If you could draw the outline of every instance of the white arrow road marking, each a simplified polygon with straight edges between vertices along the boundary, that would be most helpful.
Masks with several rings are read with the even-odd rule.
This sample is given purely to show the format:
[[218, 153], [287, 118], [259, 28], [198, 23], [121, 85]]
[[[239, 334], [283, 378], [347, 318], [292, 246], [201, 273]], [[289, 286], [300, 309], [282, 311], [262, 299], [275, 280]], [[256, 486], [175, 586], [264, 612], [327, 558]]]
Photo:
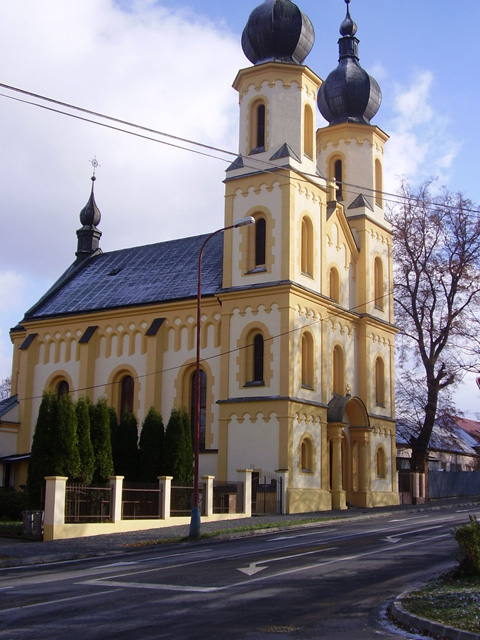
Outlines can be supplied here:
[[258, 567], [256, 563], [251, 563], [249, 567], [241, 568], [237, 569], [246, 575], [250, 576], [254, 575], [259, 572], [267, 568], [267, 566], [262, 567]]
[[437, 526], [428, 527], [416, 530], [403, 532], [392, 535], [382, 539], [385, 541], [392, 543], [396, 543], [400, 541], [399, 538], [402, 536], [410, 535], [427, 531], [440, 528], [443, 526], [441, 525], [435, 525]]
[[332, 550], [336, 549], [338, 547], [333, 547], [324, 549], [317, 550], [296, 554], [274, 558], [267, 560], [260, 561], [252, 563], [247, 567], [243, 568], [238, 568], [238, 570], [247, 575], [251, 576], [269, 567], [269, 565], [262, 567], [258, 567], [258, 565], [263, 564], [267, 562], [270, 564], [274, 562], [297, 558], [304, 556], [321, 553]]

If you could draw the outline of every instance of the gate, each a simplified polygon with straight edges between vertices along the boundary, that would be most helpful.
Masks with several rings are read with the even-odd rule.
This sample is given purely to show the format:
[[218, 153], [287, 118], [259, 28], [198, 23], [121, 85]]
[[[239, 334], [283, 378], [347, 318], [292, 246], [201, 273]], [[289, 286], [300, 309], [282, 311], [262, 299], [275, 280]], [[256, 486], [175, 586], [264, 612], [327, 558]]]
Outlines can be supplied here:
[[252, 514], [282, 514], [282, 477], [274, 473], [262, 473], [253, 471], [252, 476]]

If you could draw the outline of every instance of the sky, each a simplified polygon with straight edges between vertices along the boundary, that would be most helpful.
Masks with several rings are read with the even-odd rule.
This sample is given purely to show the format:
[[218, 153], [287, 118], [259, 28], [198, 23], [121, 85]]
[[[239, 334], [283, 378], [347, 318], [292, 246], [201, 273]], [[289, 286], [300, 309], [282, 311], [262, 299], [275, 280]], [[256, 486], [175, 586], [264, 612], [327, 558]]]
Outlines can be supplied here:
[[[0, 83], [230, 152], [210, 151], [155, 134], [155, 141], [122, 132], [78, 119], [91, 117], [0, 87], [0, 214], [2, 237], [0, 256], [0, 380], [10, 375], [12, 350], [8, 331], [75, 259], [79, 213], [89, 198], [93, 158], [97, 160], [95, 195], [101, 214], [101, 248], [106, 251], [208, 232], [223, 226], [224, 172], [238, 148], [238, 97], [231, 85], [239, 69], [250, 66], [240, 47], [241, 33], [251, 12], [262, 0], [95, 0], [0, 0]], [[479, 0], [351, 0], [350, 12], [358, 27], [360, 63], [382, 87], [383, 103], [373, 122], [389, 134], [385, 163], [385, 189], [395, 192], [400, 175], [414, 185], [432, 176], [453, 191], [461, 191], [476, 203], [480, 202], [477, 155], [480, 147], [480, 124], [477, 116], [480, 99], [475, 28], [480, 22]], [[343, 0], [296, 0], [315, 26], [315, 45], [305, 63], [323, 79], [337, 66], [339, 27], [347, 11]], [[471, 375], [459, 391], [456, 402], [467, 418], [480, 419], [480, 394]], [[77, 115], [70, 117], [20, 101], [26, 100]], [[317, 127], [327, 124], [317, 112]]]

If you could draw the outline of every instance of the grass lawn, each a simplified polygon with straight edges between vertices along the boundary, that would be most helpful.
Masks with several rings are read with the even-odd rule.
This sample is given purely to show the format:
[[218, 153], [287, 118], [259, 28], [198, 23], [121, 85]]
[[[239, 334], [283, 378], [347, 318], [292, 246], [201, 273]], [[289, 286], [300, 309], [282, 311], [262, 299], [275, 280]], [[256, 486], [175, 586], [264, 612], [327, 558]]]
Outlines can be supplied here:
[[4, 537], [15, 538], [23, 536], [23, 522], [19, 521], [0, 520], [0, 537]]
[[453, 571], [403, 598], [402, 603], [403, 608], [413, 614], [452, 627], [480, 634], [480, 577], [464, 577], [457, 572]]

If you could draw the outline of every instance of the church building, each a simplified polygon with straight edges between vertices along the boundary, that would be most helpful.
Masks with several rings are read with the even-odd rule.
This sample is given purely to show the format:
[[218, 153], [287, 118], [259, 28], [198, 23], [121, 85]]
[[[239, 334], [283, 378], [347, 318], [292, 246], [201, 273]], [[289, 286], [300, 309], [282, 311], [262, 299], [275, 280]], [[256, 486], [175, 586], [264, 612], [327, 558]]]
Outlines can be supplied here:
[[[376, 81], [360, 66], [356, 28], [348, 7], [340, 29], [338, 66], [323, 80], [303, 62], [314, 45], [314, 27], [292, 0], [265, 0], [251, 14], [242, 35], [242, 49], [251, 64], [238, 72], [233, 84], [239, 99], [239, 157], [226, 169], [223, 231], [197, 236], [104, 253], [100, 247], [100, 213], [92, 190], [87, 204], [81, 212], [75, 261], [13, 329], [12, 398], [0, 404], [0, 483], [17, 486], [25, 485], [28, 457], [43, 391], [69, 391], [75, 401], [84, 395], [95, 401], [103, 395], [118, 412], [133, 410], [140, 425], [152, 405], [167, 419], [173, 407], [195, 411], [197, 297], [199, 256], [202, 246], [200, 344], [200, 475], [214, 475], [220, 482], [236, 479], [238, 469], [252, 469], [257, 476], [282, 474], [286, 513], [398, 504], [394, 407], [394, 343], [391, 227], [385, 216], [382, 180], [386, 134], [371, 122], [381, 104], [381, 91]], [[316, 127], [317, 108], [327, 122]]]

